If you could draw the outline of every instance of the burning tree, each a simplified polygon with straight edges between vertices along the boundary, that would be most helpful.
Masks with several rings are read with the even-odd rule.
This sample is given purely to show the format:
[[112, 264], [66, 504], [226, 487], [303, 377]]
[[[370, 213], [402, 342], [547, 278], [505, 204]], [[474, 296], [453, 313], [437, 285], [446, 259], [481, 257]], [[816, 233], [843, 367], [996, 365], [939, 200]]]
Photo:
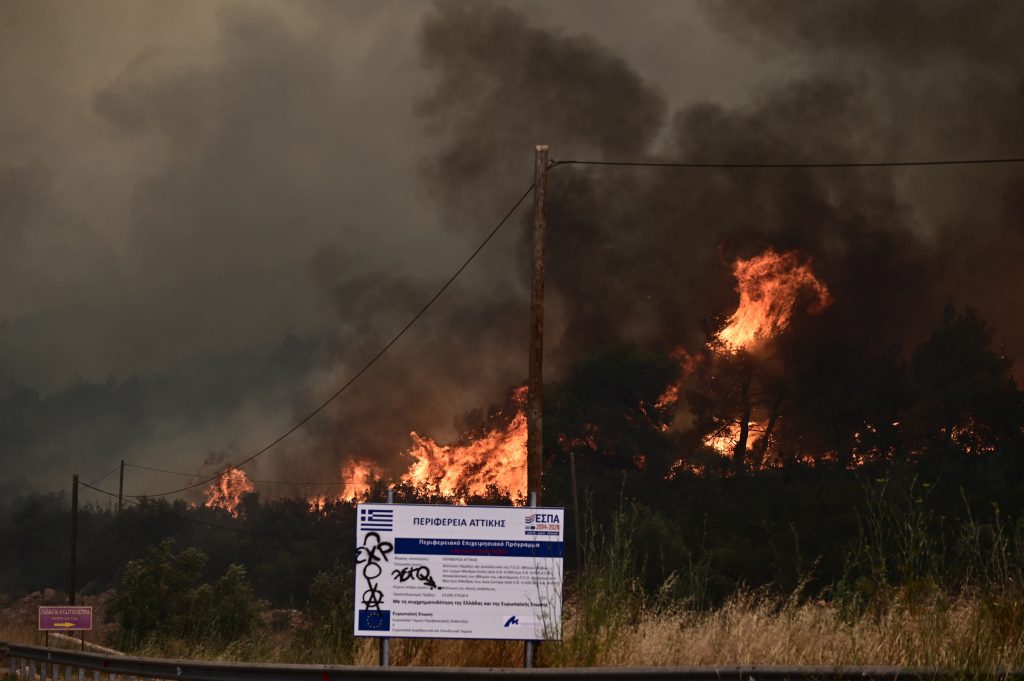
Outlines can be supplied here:
[[506, 493], [513, 497], [524, 497], [526, 489], [526, 418], [524, 409], [527, 387], [521, 386], [511, 391], [508, 403], [504, 408], [493, 410], [483, 422], [466, 428], [460, 441], [451, 445], [443, 445], [428, 437], [412, 432], [413, 445], [406, 453], [412, 460], [408, 470], [402, 477], [402, 482], [425, 487], [446, 496], [486, 495], [491, 489]]
[[205, 506], [209, 508], [219, 508], [225, 510], [234, 517], [238, 517], [242, 500], [244, 495], [254, 492], [255, 488], [245, 472], [241, 468], [228, 467], [218, 473], [210, 486], [204, 492], [206, 499]]
[[742, 473], [749, 464], [764, 465], [784, 404], [789, 397], [786, 363], [779, 357], [777, 340], [790, 325], [795, 312], [802, 308], [817, 314], [830, 304], [831, 298], [826, 286], [812, 271], [810, 262], [794, 252], [779, 252], [769, 249], [755, 257], [737, 260], [733, 268], [739, 299], [738, 307], [711, 336], [704, 350], [704, 360], [696, 370], [694, 387], [687, 391], [688, 405], [693, 418], [693, 427], [705, 445], [725, 457], [731, 457], [733, 472]]
[[651, 470], [663, 476], [677, 456], [679, 443], [669, 429], [675, 413], [675, 402], [664, 397], [672, 394], [681, 376], [681, 364], [666, 352], [642, 351], [633, 346], [620, 346], [586, 359], [575, 366], [564, 380], [548, 387], [545, 399], [545, 451], [551, 456], [566, 457], [569, 452], [577, 452], [587, 461], [600, 462], [614, 469]]

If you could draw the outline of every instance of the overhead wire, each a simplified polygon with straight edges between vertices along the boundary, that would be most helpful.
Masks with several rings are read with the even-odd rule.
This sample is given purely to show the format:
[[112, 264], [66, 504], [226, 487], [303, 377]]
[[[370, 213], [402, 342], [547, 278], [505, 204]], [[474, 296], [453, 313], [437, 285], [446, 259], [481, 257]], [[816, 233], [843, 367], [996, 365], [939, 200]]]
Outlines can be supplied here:
[[97, 484], [114, 473], [120, 470], [121, 466], [119, 465], [109, 471], [98, 478], [89, 483], [90, 488], [93, 485]]
[[[548, 165], [549, 169], [567, 165], [616, 167], [677, 168], [686, 169], [812, 169], [982, 165], [1024, 163], [1024, 157], [990, 157], [992, 158], [860, 161], [758, 163], [666, 161], [589, 160], [581, 159], [552, 160]], [[339, 388], [282, 434], [248, 457], [211, 476], [179, 488], [147, 495], [124, 495], [133, 499], [168, 496], [203, 486], [251, 462], [277, 445], [311, 420], [353, 384], [381, 358], [425, 313], [462, 273], [504, 225], [535, 187], [535, 181], [523, 193], [479, 245], [428, 301], [420, 309], [383, 347]], [[315, 485], [353, 485], [355, 481], [286, 481], [250, 480], [254, 483], [266, 484]], [[197, 474], [169, 471], [132, 464], [125, 464], [141, 469], [193, 477]], [[40, 443], [63, 443], [63, 441], [41, 441]]]
[[[300, 481], [278, 480], [261, 480], [249, 478], [248, 481], [252, 483], [265, 484], [288, 485], [304, 486], [305, 485], [331, 485], [335, 486], [340, 485], [345, 486], [357, 484], [364, 484], [365, 481], [350, 479], [345, 479], [337, 481]], [[163, 469], [125, 462], [125, 466], [137, 469], [168, 474], [194, 478], [199, 476], [199, 474]]]
[[715, 169], [746, 169], [857, 168], [973, 165], [1011, 164], [1024, 163], [1024, 157], [1001, 157], [997, 158], [953, 159], [940, 159], [897, 161], [857, 161], [762, 163], [719, 163], [672, 161], [610, 161], [569, 159], [565, 160], [553, 160], [548, 164], [548, 169], [564, 165], [672, 168]]
[[190, 477], [198, 477], [200, 473], [191, 473], [164, 469], [125, 462], [125, 466], [138, 469], [160, 473]]
[[[156, 505], [147, 504], [132, 497], [124, 496], [124, 500], [135, 506], [167, 516], [181, 521], [234, 532], [292, 541], [324, 541], [332, 538], [322, 537], [312, 537], [300, 535], [287, 535], [238, 527], [234, 527], [200, 519], [181, 515], [163, 509]], [[118, 494], [94, 486], [80, 481], [80, 485], [114, 498], [120, 498]]]
[[0, 437], [0, 442], [16, 444], [31, 444], [62, 445], [77, 445], [75, 446], [88, 445], [115, 444], [115, 440], [75, 440], [43, 439], [16, 438]]
[[364, 374], [414, 325], [461, 274], [499, 231], [534, 189], [535, 181], [523, 193], [508, 210], [497, 224], [455, 272], [444, 283], [438, 290], [402, 328], [367, 362], [339, 388], [285, 432], [266, 445], [238, 463], [231, 464], [219, 473], [183, 487], [162, 492], [146, 495], [130, 495], [134, 498], [167, 496], [200, 487], [227, 474], [231, 470], [238, 469], [254, 460], [284, 440], [311, 420], [360, 378]]

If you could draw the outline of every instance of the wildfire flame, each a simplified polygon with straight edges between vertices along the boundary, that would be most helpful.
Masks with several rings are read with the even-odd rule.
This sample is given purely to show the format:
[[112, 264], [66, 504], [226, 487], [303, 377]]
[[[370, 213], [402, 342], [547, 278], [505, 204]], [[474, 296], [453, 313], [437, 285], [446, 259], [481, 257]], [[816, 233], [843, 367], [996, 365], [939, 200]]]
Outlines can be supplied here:
[[517, 411], [507, 426], [492, 428], [482, 436], [466, 444], [442, 445], [428, 437], [412, 432], [413, 446], [406, 452], [414, 460], [400, 480], [418, 485], [424, 485], [448, 496], [464, 490], [472, 495], [485, 493], [491, 484], [516, 496], [524, 495], [527, 486], [526, 453], [527, 432], [525, 410], [526, 386], [517, 389], [512, 396]]
[[[526, 458], [527, 429], [525, 411], [526, 385], [513, 391], [511, 398], [516, 413], [505, 425], [491, 427], [481, 436], [463, 444], [443, 445], [426, 436], [411, 431], [412, 446], [404, 453], [413, 460], [399, 480], [448, 496], [485, 494], [491, 484], [515, 497], [523, 496], [527, 487]], [[353, 458], [342, 465], [340, 473], [345, 486], [342, 494], [322, 494], [310, 497], [308, 501], [312, 511], [319, 511], [332, 501], [350, 501], [365, 495], [370, 489], [372, 482], [383, 477], [384, 471], [372, 461]]]
[[[662, 409], [673, 406], [678, 403], [681, 389], [686, 380], [691, 376], [696, 369], [700, 359], [700, 355], [692, 355], [680, 346], [670, 352], [670, 356], [679, 363], [680, 371], [679, 379], [667, 387], [665, 392], [657, 399], [654, 405], [656, 409]], [[667, 424], [663, 430], [668, 430]]]
[[383, 473], [382, 469], [371, 461], [353, 458], [343, 463], [340, 469], [340, 478], [344, 485], [343, 492], [334, 494], [321, 494], [310, 497], [308, 501], [312, 511], [322, 510], [328, 503], [340, 501], [352, 501], [366, 494], [369, 490], [374, 480], [381, 478]]
[[356, 497], [368, 491], [373, 480], [380, 477], [382, 473], [381, 469], [371, 461], [352, 459], [341, 466], [341, 477], [346, 483], [345, 496], [349, 498]]
[[[813, 297], [807, 311], [814, 313], [820, 312], [832, 302], [827, 286], [812, 272], [810, 259], [803, 261], [795, 251], [779, 252], [769, 249], [750, 259], [738, 259], [733, 267], [740, 299], [736, 311], [728, 318], [725, 326], [717, 333], [711, 346], [712, 350], [731, 353], [752, 349], [783, 332], [788, 326], [801, 293], [809, 292]], [[727, 431], [712, 433], [704, 443], [723, 456], [731, 456], [740, 436], [740, 424], [731, 424]], [[766, 419], [757, 419], [749, 424], [750, 445], [754, 444], [758, 432], [765, 433]]]
[[[741, 435], [741, 423], [731, 423], [727, 428], [713, 433], [704, 440], [704, 444], [713, 449], [722, 455], [731, 456], [736, 445]], [[756, 432], [762, 424], [755, 422], [750, 422], [748, 425], [748, 438], [750, 438], [749, 445], [753, 445], [756, 437]]]
[[[448, 496], [486, 494], [490, 485], [516, 496], [523, 496], [527, 486], [527, 428], [525, 410], [527, 387], [523, 386], [513, 392], [514, 415], [504, 425], [491, 427], [481, 435], [467, 442], [444, 445], [427, 436], [411, 431], [412, 446], [404, 453], [413, 460], [400, 480]], [[795, 252], [777, 252], [770, 249], [750, 259], [738, 259], [733, 267], [740, 299], [737, 308], [709, 346], [713, 352], [730, 353], [752, 349], [783, 332], [788, 326], [801, 295], [809, 292], [812, 296], [809, 312], [819, 312], [831, 303], [829, 290], [812, 272], [809, 259], [803, 259]], [[342, 479], [348, 481], [344, 495], [336, 495], [335, 499], [350, 499], [367, 493], [373, 478], [380, 476], [381, 470], [370, 461], [352, 460], [341, 469]], [[668, 387], [653, 405], [660, 410], [678, 403], [683, 382], [695, 371], [702, 358], [679, 348], [672, 356], [681, 363], [680, 381]], [[724, 457], [730, 457], [741, 432], [738, 423], [707, 438], [706, 444]], [[749, 424], [750, 444], [757, 442], [759, 433], [765, 433], [764, 424], [757, 420]], [[696, 471], [700, 468], [679, 460], [668, 477], [684, 469]], [[572, 442], [573, 446], [597, 445], [589, 431], [586, 437]], [[310, 498], [311, 509], [321, 508], [329, 499], [325, 496]], [[642, 468], [646, 462], [642, 456], [634, 463]], [[766, 460], [758, 465], [773, 465]]]
[[771, 248], [748, 260], [738, 259], [733, 267], [740, 299], [737, 310], [728, 318], [726, 325], [716, 335], [717, 342], [725, 350], [731, 352], [752, 348], [766, 340], [776, 336], [787, 328], [799, 296], [802, 292], [810, 292], [814, 296], [809, 312], [819, 312], [830, 304], [831, 300], [828, 289], [812, 272], [809, 260], [803, 263], [796, 252], [777, 253]]
[[665, 392], [661, 395], [655, 403], [655, 408], [660, 409], [666, 408], [674, 405], [678, 402], [681, 385], [678, 382], [673, 384], [669, 385]]
[[243, 494], [254, 492], [254, 486], [244, 471], [238, 468], [228, 468], [219, 474], [211, 486], [204, 491], [207, 500], [204, 505], [208, 508], [218, 508], [226, 510], [234, 517], [238, 517]]

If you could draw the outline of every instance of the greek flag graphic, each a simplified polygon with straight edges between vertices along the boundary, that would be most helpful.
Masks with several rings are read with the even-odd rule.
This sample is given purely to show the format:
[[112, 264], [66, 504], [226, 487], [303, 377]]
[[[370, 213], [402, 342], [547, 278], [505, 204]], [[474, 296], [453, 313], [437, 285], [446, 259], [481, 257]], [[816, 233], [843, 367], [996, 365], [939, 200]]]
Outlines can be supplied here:
[[360, 509], [359, 525], [359, 529], [363, 531], [380, 531], [389, 532], [393, 530], [393, 511], [384, 509]]

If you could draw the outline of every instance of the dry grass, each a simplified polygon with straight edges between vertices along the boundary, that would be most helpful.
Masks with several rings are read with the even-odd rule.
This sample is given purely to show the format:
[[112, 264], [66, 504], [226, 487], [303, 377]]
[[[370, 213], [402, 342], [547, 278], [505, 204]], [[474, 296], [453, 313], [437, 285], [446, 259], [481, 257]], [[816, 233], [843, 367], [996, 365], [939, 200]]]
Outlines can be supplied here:
[[[524, 643], [511, 641], [396, 639], [391, 641], [391, 664], [398, 666], [486, 667], [521, 667], [523, 663]], [[358, 665], [378, 665], [379, 644], [373, 639], [362, 639], [357, 644], [354, 661]]]
[[[634, 603], [618, 612], [604, 613], [598, 626], [579, 626], [584, 613], [567, 611], [566, 641], [542, 644], [538, 662], [545, 666], [578, 666], [879, 665], [933, 667], [980, 672], [1011, 668], [1024, 669], [1024, 605], [1018, 600], [964, 594], [953, 598], [938, 593], [913, 600], [898, 595], [885, 604], [853, 615], [832, 604], [781, 599], [762, 593], [739, 592], [718, 609], [701, 612], [671, 606], [647, 607]], [[177, 641], [148, 646], [135, 654], [178, 658], [303, 663], [340, 663], [348, 660], [348, 653], [312, 643], [294, 630], [265, 632], [216, 650]], [[523, 645], [518, 642], [422, 640], [392, 640], [392, 663], [399, 666], [514, 667], [522, 665]], [[0, 630], [0, 639], [36, 643], [40, 636], [31, 627], [8, 622]], [[374, 639], [357, 640], [352, 660], [357, 665], [377, 665], [378, 645]]]
[[[599, 631], [595, 656], [580, 659], [573, 653], [580, 649], [573, 633], [573, 620], [567, 621], [566, 641], [545, 643], [540, 648], [540, 664], [547, 666], [676, 666], [801, 665], [826, 666], [883, 665], [941, 668], [985, 672], [1024, 667], [1024, 603], [1005, 604], [966, 595], [953, 598], [938, 595], [913, 603], [897, 598], [886, 608], [851, 616], [834, 605], [821, 602], [794, 603], [762, 594], [739, 593], [718, 609], [702, 613], [680, 609], [636, 610]], [[392, 648], [394, 664], [450, 666], [519, 666], [522, 660], [522, 644], [464, 641], [395, 641]], [[377, 643], [365, 640], [357, 647], [356, 664], [376, 664]]]
[[[795, 604], [767, 596], [742, 593], [731, 598], [723, 607], [704, 613], [681, 610], [643, 611], [627, 626], [619, 627], [617, 635], [599, 650], [595, 663], [602, 666], [639, 665], [696, 666], [752, 665], [892, 665], [987, 670], [1024, 667], [1024, 625], [1019, 604], [1010, 622], [979, 598], [935, 596], [922, 603], [911, 604], [897, 599], [882, 612], [867, 612], [852, 618], [836, 607], [822, 602]], [[557, 646], [551, 646], [552, 655], [557, 657]]]

